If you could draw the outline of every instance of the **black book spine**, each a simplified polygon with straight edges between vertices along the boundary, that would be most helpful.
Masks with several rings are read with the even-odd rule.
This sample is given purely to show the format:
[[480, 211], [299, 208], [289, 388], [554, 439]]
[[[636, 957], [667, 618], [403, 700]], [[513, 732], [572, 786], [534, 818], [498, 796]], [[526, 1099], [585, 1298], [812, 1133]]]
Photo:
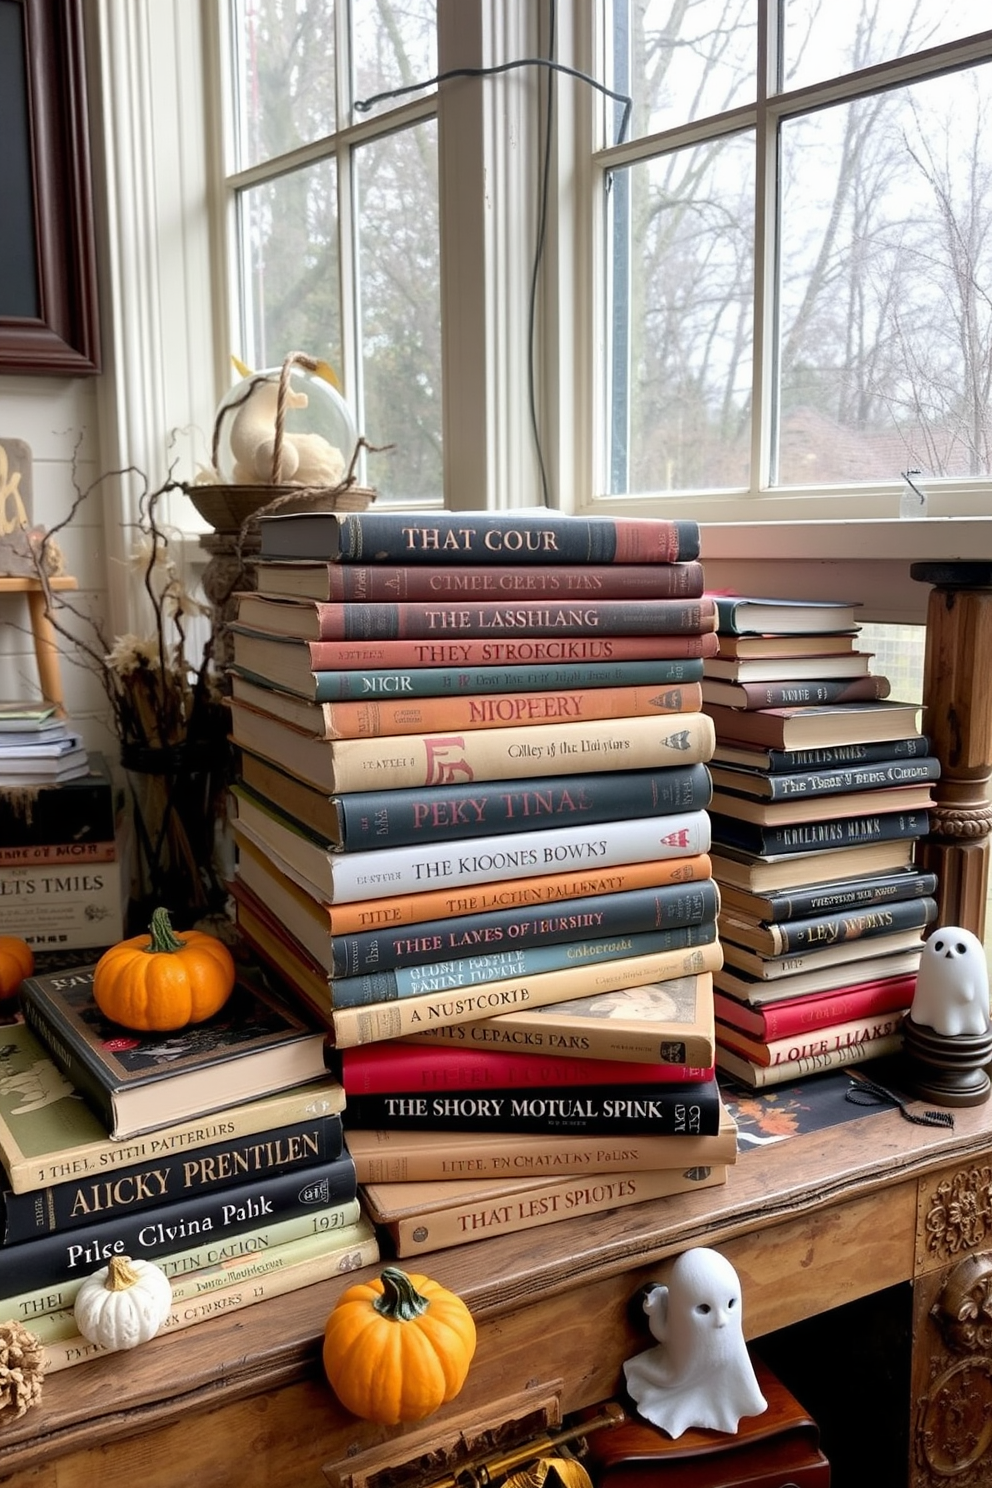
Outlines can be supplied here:
[[550, 1093], [516, 1089], [487, 1090], [484, 1094], [474, 1092], [367, 1094], [349, 1097], [345, 1115], [345, 1128], [527, 1133], [651, 1134], [714, 1135], [720, 1130], [720, 1101], [716, 1080], [682, 1085], [594, 1086]]
[[911, 871], [861, 880], [849, 880], [785, 894], [765, 896], [769, 912], [767, 918], [769, 922], [776, 923], [810, 918], [844, 910], [856, 912], [874, 906], [903, 900], [931, 897], [936, 893], [937, 877], [935, 873]]
[[266, 1222], [282, 1220], [307, 1211], [339, 1205], [357, 1197], [357, 1183], [354, 1162], [345, 1150], [339, 1158], [304, 1169], [277, 1174], [249, 1183], [243, 1183], [221, 1193], [210, 1193], [167, 1203], [136, 1214], [105, 1220], [65, 1232], [58, 1232], [0, 1249], [0, 1294], [10, 1296], [86, 1275], [107, 1263], [114, 1254], [147, 1260], [183, 1250], [205, 1234], [217, 1239], [240, 1234]]
[[719, 892], [712, 878], [693, 882], [640, 889], [540, 905], [532, 910], [500, 910], [334, 937], [332, 944], [332, 971], [334, 978], [351, 978], [506, 949], [550, 944], [619, 933], [631, 934], [698, 925], [714, 919], [719, 907]]
[[[770, 773], [766, 776], [770, 789], [769, 799], [773, 801], [825, 795], [836, 793], [936, 781], [940, 774], [939, 761], [932, 756], [916, 759], [889, 759], [870, 765], [786, 775]], [[740, 788], [747, 794], [746, 784]]]
[[4, 1218], [1, 1244], [7, 1245], [135, 1213], [202, 1194], [220, 1193], [244, 1183], [250, 1173], [260, 1178], [335, 1160], [343, 1152], [343, 1132], [340, 1114], [333, 1113], [317, 1119], [193, 1149], [185, 1148], [97, 1177], [68, 1181], [30, 1192], [18, 1193], [6, 1189], [2, 1196]]
[[937, 904], [932, 898], [902, 900], [873, 908], [802, 921], [790, 922], [775, 927], [775, 936], [779, 943], [774, 955], [781, 955], [813, 951], [846, 941], [863, 939], [904, 929], [922, 928], [937, 916]]
[[894, 812], [792, 825], [770, 826], [738, 821], [717, 813], [711, 813], [713, 843], [722, 843], [759, 856], [772, 856], [923, 836], [930, 830], [927, 812]]
[[921, 758], [930, 754], [930, 739], [920, 735], [893, 741], [833, 746], [806, 750], [770, 750], [768, 754], [768, 770], [777, 773], [790, 773], [804, 770], [866, 764], [895, 758], [904, 759]]

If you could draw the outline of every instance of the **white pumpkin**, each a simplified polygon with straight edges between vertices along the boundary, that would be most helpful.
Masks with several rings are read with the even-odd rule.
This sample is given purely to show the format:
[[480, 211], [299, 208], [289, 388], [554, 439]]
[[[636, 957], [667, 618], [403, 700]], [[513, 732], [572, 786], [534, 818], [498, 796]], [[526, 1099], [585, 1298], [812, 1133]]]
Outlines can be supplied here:
[[91, 1342], [108, 1349], [129, 1349], [153, 1337], [170, 1312], [172, 1296], [170, 1282], [163, 1269], [148, 1261], [115, 1255], [107, 1267], [102, 1268], [85, 1279], [77, 1294], [74, 1306], [75, 1321], [81, 1335]]

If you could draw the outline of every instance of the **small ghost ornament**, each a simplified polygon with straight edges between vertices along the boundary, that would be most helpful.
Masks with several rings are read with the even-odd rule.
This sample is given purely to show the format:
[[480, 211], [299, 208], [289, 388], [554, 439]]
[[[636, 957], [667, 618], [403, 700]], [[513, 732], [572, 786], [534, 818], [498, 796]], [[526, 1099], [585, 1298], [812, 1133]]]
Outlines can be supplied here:
[[913, 1023], [924, 1025], [945, 1036], [980, 1035], [988, 1032], [990, 1020], [989, 977], [984, 947], [976, 935], [962, 927], [948, 926], [934, 930], [923, 948], [911, 1011]]
[[717, 1252], [704, 1246], [685, 1251], [674, 1263], [667, 1285], [653, 1285], [642, 1300], [651, 1333], [659, 1344], [624, 1362], [627, 1389], [641, 1416], [676, 1438], [691, 1427], [736, 1432], [741, 1417], [764, 1413], [768, 1404], [761, 1394], [743, 1336], [740, 1282], [732, 1266]]

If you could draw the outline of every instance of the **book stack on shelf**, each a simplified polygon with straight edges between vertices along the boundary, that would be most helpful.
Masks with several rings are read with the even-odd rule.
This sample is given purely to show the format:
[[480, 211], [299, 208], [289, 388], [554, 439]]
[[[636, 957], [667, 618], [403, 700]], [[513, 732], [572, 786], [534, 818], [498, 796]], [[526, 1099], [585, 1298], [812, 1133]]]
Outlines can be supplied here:
[[926, 928], [936, 916], [935, 876], [914, 867], [914, 843], [929, 830], [927, 810], [940, 768], [919, 728], [919, 706], [890, 700], [888, 679], [873, 674], [871, 654], [858, 649], [857, 607], [846, 604], [794, 602], [718, 596], [720, 655], [704, 664], [704, 709], [714, 722], [716, 741], [712, 763], [712, 864], [721, 892], [719, 923], [725, 963], [716, 975], [717, 1067], [748, 1086], [771, 1085], [898, 1051], [902, 1015], [910, 1005]]
[[0, 788], [19, 788], [65, 782], [87, 774], [88, 756], [80, 734], [72, 730], [53, 702], [0, 702]]
[[209, 1021], [169, 1034], [130, 1033], [105, 1019], [92, 999], [93, 965], [26, 979], [20, 992], [24, 1021], [5, 1026], [0, 1042], [0, 1148], [3, 1212], [0, 1240], [0, 1316], [18, 1320], [45, 1344], [47, 1374], [107, 1353], [79, 1335], [72, 1308], [83, 1280], [118, 1256], [153, 1261], [171, 1278], [172, 1308], [158, 1332], [171, 1333], [378, 1260], [376, 1232], [359, 1210], [356, 1169], [343, 1137], [343, 1087], [325, 1068], [323, 1030], [307, 1024], [260, 983], [239, 982], [226, 1006]]
[[[715, 652], [716, 605], [704, 596], [696, 523], [570, 517], [541, 513], [312, 513], [262, 518], [256, 592], [241, 595], [233, 628], [232, 737], [242, 752], [235, 830], [239, 858], [233, 890], [246, 943], [331, 1030], [348, 1096], [344, 1120], [369, 1209], [396, 1243], [389, 1217], [401, 1205], [419, 1250], [484, 1233], [465, 1228], [470, 1207], [496, 1213], [495, 1182], [506, 1229], [722, 1180], [735, 1143], [714, 1079], [712, 972], [722, 961], [715, 923], [719, 902], [708, 855], [712, 726], [701, 711], [702, 657]], [[377, 1048], [375, 1085], [352, 1061]], [[569, 1196], [545, 1190], [548, 1174], [573, 1184]], [[507, 1183], [523, 1180], [528, 1198], [511, 1204]], [[497, 1149], [513, 1166], [493, 1167], [486, 1155], [495, 1137]], [[421, 1216], [445, 1211], [448, 1238]]]
[[[21, 777], [20, 785], [0, 784], [0, 933], [22, 937], [37, 955], [82, 951], [94, 955], [123, 938], [127, 883], [120, 852], [116, 795], [107, 762], [100, 752], [84, 753], [83, 771], [67, 779]], [[12, 737], [3, 731], [4, 720], [0, 716], [0, 738]]]

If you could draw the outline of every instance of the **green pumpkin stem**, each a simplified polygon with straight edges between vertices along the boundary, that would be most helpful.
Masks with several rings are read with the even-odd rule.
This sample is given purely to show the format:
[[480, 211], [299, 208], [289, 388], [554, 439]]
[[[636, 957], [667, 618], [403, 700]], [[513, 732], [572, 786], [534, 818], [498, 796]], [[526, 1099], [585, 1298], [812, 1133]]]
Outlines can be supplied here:
[[385, 1318], [400, 1322], [410, 1321], [426, 1312], [430, 1305], [429, 1300], [417, 1291], [406, 1273], [395, 1267], [387, 1267], [381, 1272], [380, 1279], [384, 1289], [382, 1295], [373, 1302], [374, 1309]]
[[168, 910], [162, 906], [153, 911], [150, 924], [150, 943], [143, 948], [149, 954], [178, 952], [188, 943], [177, 936], [172, 927]]

